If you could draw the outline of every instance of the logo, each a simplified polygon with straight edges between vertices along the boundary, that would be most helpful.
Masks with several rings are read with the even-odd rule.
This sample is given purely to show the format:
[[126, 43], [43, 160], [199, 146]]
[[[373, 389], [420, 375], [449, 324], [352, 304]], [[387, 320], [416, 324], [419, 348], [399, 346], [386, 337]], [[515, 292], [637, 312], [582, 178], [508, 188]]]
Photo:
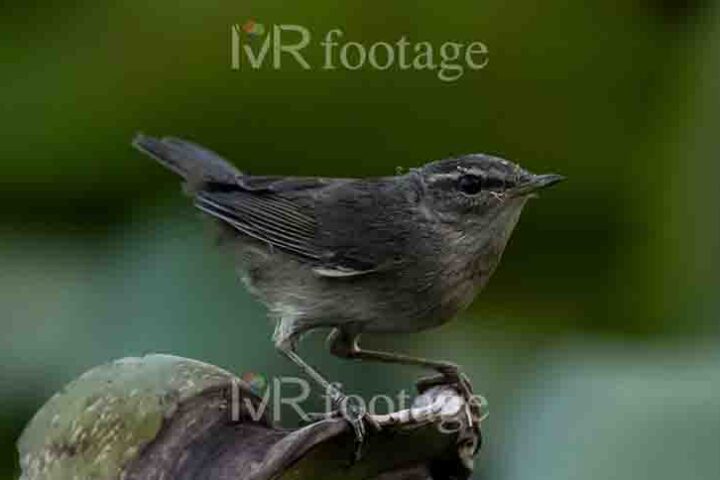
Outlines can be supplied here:
[[261, 397], [263, 396], [268, 386], [268, 381], [263, 375], [257, 374], [250, 372], [245, 372], [241, 377], [242, 380], [249, 385], [251, 392]]
[[[442, 420], [437, 426], [445, 433], [456, 431], [460, 427], [455, 418], [460, 408], [472, 408], [480, 414], [475, 420], [482, 423], [489, 415], [487, 400], [481, 395], [476, 394], [465, 400], [466, 407], [460, 404], [457, 396], [439, 396], [440, 404], [426, 405], [415, 405], [407, 391], [401, 389], [395, 396], [385, 395], [376, 395], [366, 399], [357, 395], [347, 395], [339, 405], [332, 402], [338, 392], [327, 391], [321, 396], [325, 399], [324, 412], [310, 412], [305, 408], [312, 391], [311, 387], [306, 379], [294, 377], [276, 377], [270, 381], [263, 375], [250, 372], [242, 374], [240, 381], [234, 379], [231, 383], [228, 399], [230, 422], [238, 422], [246, 415], [256, 422], [267, 415], [275, 422], [281, 423], [283, 411], [291, 410], [306, 423], [319, 416], [331, 417], [339, 413], [350, 421], [366, 413], [373, 415], [386, 415], [393, 411], [411, 416], [420, 415], [414, 420], [421, 420], [430, 414], [440, 415]], [[258, 398], [253, 399], [244, 394], [248, 386]], [[331, 388], [341, 388], [338, 383]]]
[[246, 22], [242, 25], [242, 31], [248, 35], [257, 36], [261, 36], [265, 34], [265, 28], [263, 24], [260, 24], [251, 19]]
[[[313, 34], [310, 29], [300, 25], [284, 24], [266, 26], [251, 19], [241, 24], [233, 25], [231, 29], [231, 64], [233, 70], [279, 69], [291, 62], [305, 70], [319, 69], [329, 71], [342, 69], [351, 71], [365, 69], [381, 71], [396, 70], [413, 70], [434, 72], [439, 80], [445, 82], [456, 82], [468, 71], [478, 71], [486, 68], [489, 62], [489, 48], [480, 41], [465, 43], [448, 41], [438, 45], [427, 41], [411, 42], [405, 35], [391, 42], [380, 41], [368, 45], [355, 41], [344, 41], [345, 32], [337, 27], [320, 36], [321, 40], [313, 42]], [[316, 66], [308, 62], [307, 49], [318, 49], [312, 58], [321, 57], [323, 64]]]

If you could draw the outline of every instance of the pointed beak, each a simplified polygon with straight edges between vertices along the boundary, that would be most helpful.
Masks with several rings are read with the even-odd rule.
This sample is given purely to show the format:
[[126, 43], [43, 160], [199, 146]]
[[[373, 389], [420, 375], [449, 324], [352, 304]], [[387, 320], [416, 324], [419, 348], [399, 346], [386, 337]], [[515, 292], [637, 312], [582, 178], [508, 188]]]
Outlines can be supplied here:
[[544, 189], [565, 180], [566, 177], [556, 174], [544, 174], [542, 175], [538, 175], [534, 177], [530, 184], [534, 190]]
[[529, 180], [511, 190], [512, 196], [521, 196], [531, 194], [537, 191], [551, 186], [563, 181], [566, 177], [556, 174], [544, 174], [540, 175], [535, 175]]

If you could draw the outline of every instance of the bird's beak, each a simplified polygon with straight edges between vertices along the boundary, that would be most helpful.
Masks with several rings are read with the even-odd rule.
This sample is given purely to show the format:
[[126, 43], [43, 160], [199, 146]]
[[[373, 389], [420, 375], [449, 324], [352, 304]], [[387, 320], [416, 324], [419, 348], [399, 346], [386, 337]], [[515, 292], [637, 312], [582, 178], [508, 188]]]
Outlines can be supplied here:
[[566, 177], [556, 174], [543, 174], [541, 175], [535, 175], [525, 182], [512, 189], [509, 193], [513, 196], [522, 196], [531, 194], [537, 191], [551, 186], [563, 181]]

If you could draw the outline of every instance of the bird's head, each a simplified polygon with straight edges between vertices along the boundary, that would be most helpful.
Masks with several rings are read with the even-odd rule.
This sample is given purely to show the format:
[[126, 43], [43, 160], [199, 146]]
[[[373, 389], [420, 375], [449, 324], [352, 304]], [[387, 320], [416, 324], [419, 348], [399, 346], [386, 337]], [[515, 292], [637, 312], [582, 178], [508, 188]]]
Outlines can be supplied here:
[[471, 154], [429, 163], [413, 172], [423, 185], [425, 206], [443, 222], [448, 224], [463, 237], [463, 240], [476, 245], [496, 241], [503, 247], [514, 227], [525, 203], [540, 190], [560, 182], [564, 177], [554, 174], [536, 175], [505, 159], [483, 154]]

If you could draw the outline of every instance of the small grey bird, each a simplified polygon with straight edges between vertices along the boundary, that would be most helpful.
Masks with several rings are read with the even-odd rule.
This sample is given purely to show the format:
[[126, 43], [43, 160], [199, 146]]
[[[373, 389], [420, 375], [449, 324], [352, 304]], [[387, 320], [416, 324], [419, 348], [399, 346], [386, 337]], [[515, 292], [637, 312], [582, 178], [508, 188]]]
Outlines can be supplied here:
[[535, 175], [506, 160], [484, 154], [472, 154], [433, 162], [398, 176], [364, 179], [264, 176], [246, 175], [215, 153], [187, 141], [171, 138], [158, 139], [140, 134], [134, 139], [133, 145], [182, 177], [197, 207], [227, 227], [245, 285], [269, 308], [270, 314], [277, 322], [274, 337], [276, 347], [326, 390], [339, 405], [345, 396], [296, 353], [296, 344], [303, 333], [315, 328], [333, 328], [328, 339], [330, 351], [338, 357], [415, 365], [437, 370], [442, 376], [460, 378], [456, 364], [363, 349], [357, 341], [362, 333], [401, 333], [418, 331], [444, 324], [469, 305], [492, 275], [527, 200], [538, 190], [564, 179], [556, 174]]

